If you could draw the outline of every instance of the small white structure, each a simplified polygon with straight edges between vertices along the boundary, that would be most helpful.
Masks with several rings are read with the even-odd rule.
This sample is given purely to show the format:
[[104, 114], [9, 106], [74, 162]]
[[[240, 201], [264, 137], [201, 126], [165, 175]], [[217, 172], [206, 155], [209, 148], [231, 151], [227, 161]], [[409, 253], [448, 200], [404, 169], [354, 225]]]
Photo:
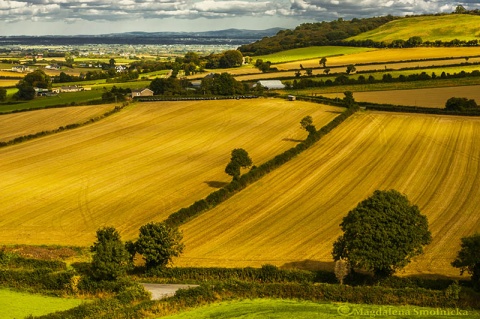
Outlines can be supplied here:
[[80, 86], [75, 85], [73, 86], [64, 86], [60, 87], [60, 92], [67, 93], [73, 92], [77, 92], [84, 91], [84, 88]]
[[284, 89], [285, 87], [285, 85], [279, 80], [261, 80], [257, 82], [257, 86], [260, 85], [263, 87], [264, 87], [269, 90], [278, 89]]
[[296, 101], [296, 96], [292, 95], [288, 95], [288, 100], [291, 101]]
[[145, 89], [133, 90], [132, 93], [132, 98], [138, 97], [149, 96], [153, 96], [154, 94], [155, 93], [151, 90], [147, 88], [143, 88]]
[[12, 72], [20, 72], [18, 73], [30, 72], [31, 70], [28, 66], [22, 65], [18, 65], [20, 66], [13, 66], [12, 68]]

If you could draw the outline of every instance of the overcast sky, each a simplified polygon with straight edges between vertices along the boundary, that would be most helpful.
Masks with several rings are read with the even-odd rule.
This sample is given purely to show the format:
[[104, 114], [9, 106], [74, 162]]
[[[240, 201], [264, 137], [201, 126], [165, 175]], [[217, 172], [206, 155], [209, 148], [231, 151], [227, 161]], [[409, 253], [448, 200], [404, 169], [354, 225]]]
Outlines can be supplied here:
[[341, 17], [346, 19], [377, 16], [390, 14], [400, 16], [411, 14], [446, 12], [452, 12], [459, 3], [468, 9], [480, 9], [479, 0], [472, 0], [455, 2], [440, 0], [273, 0], [142, 0], [0, 0], [0, 35], [50, 35], [99, 34], [132, 31], [203, 31], [233, 28], [250, 29], [265, 29], [275, 27], [293, 28], [305, 22], [329, 21]]

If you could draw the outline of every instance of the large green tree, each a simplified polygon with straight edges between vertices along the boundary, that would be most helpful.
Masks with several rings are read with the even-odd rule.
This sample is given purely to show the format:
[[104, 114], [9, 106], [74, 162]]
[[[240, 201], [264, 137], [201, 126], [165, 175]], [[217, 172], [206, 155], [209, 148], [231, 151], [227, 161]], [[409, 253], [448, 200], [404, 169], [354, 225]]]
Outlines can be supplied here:
[[114, 280], [126, 274], [127, 270], [131, 267], [131, 258], [123, 243], [117, 230], [113, 227], [105, 227], [98, 230], [96, 234], [97, 239], [91, 248], [92, 253], [93, 251], [93, 257], [91, 267], [92, 277], [99, 280]]
[[17, 93], [15, 93], [14, 98], [21, 100], [31, 100], [35, 98], [36, 93], [34, 88], [41, 88], [46, 89], [51, 87], [51, 80], [49, 76], [45, 74], [42, 70], [35, 70], [35, 71], [28, 73], [23, 79], [18, 82], [16, 86], [18, 89]]
[[142, 255], [146, 263], [147, 269], [155, 269], [165, 267], [172, 261], [173, 257], [178, 257], [183, 252], [184, 244], [180, 242], [183, 238], [182, 233], [177, 228], [169, 226], [164, 223], [150, 223], [141, 227], [139, 237], [135, 244], [137, 252]]
[[352, 268], [361, 268], [373, 272], [377, 278], [387, 277], [408, 264], [413, 257], [423, 253], [423, 247], [431, 242], [431, 234], [428, 228], [428, 222], [426, 216], [422, 215], [417, 206], [411, 204], [406, 196], [395, 190], [384, 191], [376, 190], [372, 196], [361, 202], [354, 209], [349, 212], [340, 225], [344, 233], [335, 242], [333, 248], [333, 256], [335, 260], [346, 259]]
[[234, 149], [231, 153], [231, 158], [230, 162], [226, 165], [225, 171], [228, 175], [232, 176], [234, 180], [236, 180], [240, 178], [241, 168], [246, 168], [250, 167], [253, 163], [252, 160], [248, 154], [248, 152], [243, 149], [239, 148], [241, 149]]
[[463, 111], [469, 109], [474, 109], [478, 108], [478, 106], [475, 100], [471, 99], [463, 98], [451, 97], [453, 98], [448, 99], [445, 105], [446, 110], [459, 111]]
[[468, 272], [471, 276], [473, 285], [476, 290], [480, 291], [480, 233], [467, 237], [461, 238], [461, 248], [457, 255], [456, 259], [452, 262], [452, 266], [460, 269], [460, 273], [462, 276], [464, 272]]
[[3, 101], [5, 101], [7, 97], [7, 90], [5, 88], [1, 87], [0, 88], [0, 102]]
[[219, 60], [219, 66], [222, 68], [227, 68], [238, 67], [242, 65], [243, 63], [243, 56], [241, 52], [237, 50], [228, 50], [223, 53]]

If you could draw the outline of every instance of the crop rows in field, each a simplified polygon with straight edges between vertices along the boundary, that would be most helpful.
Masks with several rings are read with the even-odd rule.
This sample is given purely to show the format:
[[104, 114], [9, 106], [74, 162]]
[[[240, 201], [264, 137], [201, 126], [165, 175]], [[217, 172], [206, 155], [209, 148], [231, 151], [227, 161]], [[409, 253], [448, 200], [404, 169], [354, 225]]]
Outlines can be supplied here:
[[480, 230], [480, 146], [477, 142], [480, 137], [480, 119], [458, 117], [362, 112], [347, 121], [309, 150], [227, 201], [183, 226], [186, 251], [175, 264], [194, 266], [258, 266], [268, 263], [284, 266], [307, 264], [312, 268], [331, 267], [331, 254], [333, 242], [341, 233], [339, 225], [345, 215], [361, 201], [369, 196], [377, 189], [396, 189], [403, 193], [427, 215], [434, 241], [425, 249], [425, 253], [405, 269], [405, 273], [432, 273], [455, 275], [459, 273], [449, 265], [459, 248], [460, 238]]
[[33, 134], [44, 131], [49, 131], [57, 129], [62, 126], [80, 123], [104, 114], [115, 107], [111, 103], [110, 105], [90, 106], [59, 108], [49, 109], [27, 112], [0, 115], [0, 126], [2, 130], [0, 133], [0, 142], [4, 142], [12, 140], [18, 137]]
[[[418, 89], [408, 90], [391, 90], [381, 91], [359, 92], [355, 92], [354, 95], [355, 100], [359, 102], [368, 102], [382, 104], [387, 104], [439, 108], [444, 108], [447, 100], [452, 97], [464, 97], [469, 99], [473, 99], [480, 103], [480, 85], [474, 85], [472, 86], [462, 86], [439, 88]], [[345, 94], [341, 93], [322, 94], [322, 95], [329, 98], [343, 98]]]
[[15, 146], [0, 149], [2, 160], [0, 164], [2, 196], [0, 214], [0, 243], [38, 244], [91, 245], [98, 228], [105, 225], [115, 225], [126, 239], [136, 237], [140, 226], [152, 221], [161, 221], [171, 213], [194, 202], [230, 180], [224, 169], [234, 148], [246, 148], [255, 164], [264, 162], [294, 145], [295, 141], [306, 137], [306, 132], [300, 128], [299, 120], [310, 114], [320, 126], [332, 120], [341, 109], [298, 101], [294, 103], [275, 99], [140, 103], [128, 107], [121, 112], [99, 122], [74, 130], [60, 133]]

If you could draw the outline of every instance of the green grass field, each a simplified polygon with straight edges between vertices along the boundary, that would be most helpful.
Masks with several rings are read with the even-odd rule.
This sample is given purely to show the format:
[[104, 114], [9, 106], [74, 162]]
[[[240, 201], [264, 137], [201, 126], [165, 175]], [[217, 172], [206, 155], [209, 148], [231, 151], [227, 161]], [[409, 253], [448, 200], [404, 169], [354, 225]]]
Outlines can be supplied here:
[[258, 56], [254, 57], [254, 62], [258, 59], [262, 59], [264, 61], [269, 61], [273, 63], [284, 63], [294, 61], [307, 60], [317, 58], [351, 54], [371, 51], [375, 51], [376, 49], [369, 48], [349, 47], [323, 46], [316, 46], [312, 47], [303, 48], [288, 50], [263, 56]]
[[369, 318], [371, 317], [387, 319], [396, 318], [430, 318], [432, 319], [441, 317], [450, 318], [458, 317], [467, 318], [479, 318], [480, 314], [476, 311], [472, 311], [452, 309], [442, 309], [418, 307], [406, 306], [389, 306], [363, 305], [339, 303], [318, 303], [305, 301], [266, 299], [253, 299], [255, 300], [232, 301], [213, 304], [175, 315], [158, 318], [159, 319], [210, 319], [214, 318], [229, 319], [237, 318], [248, 319], [314, 319], [341, 318]]
[[364, 33], [348, 39], [359, 40], [363, 40], [370, 39], [377, 42], [384, 42], [388, 43], [398, 39], [407, 40], [413, 35], [421, 37], [425, 41], [436, 41], [434, 40], [450, 41], [454, 39], [465, 40], [470, 40], [477, 39], [480, 35], [480, 16], [470, 15], [454, 15], [413, 17], [402, 19], [392, 21], [378, 28]]
[[16, 319], [23, 318], [30, 315], [37, 316], [45, 315], [53, 312], [66, 310], [78, 306], [83, 302], [83, 300], [52, 297], [35, 294], [22, 293], [6, 289], [0, 289], [0, 318], [5, 319]]

